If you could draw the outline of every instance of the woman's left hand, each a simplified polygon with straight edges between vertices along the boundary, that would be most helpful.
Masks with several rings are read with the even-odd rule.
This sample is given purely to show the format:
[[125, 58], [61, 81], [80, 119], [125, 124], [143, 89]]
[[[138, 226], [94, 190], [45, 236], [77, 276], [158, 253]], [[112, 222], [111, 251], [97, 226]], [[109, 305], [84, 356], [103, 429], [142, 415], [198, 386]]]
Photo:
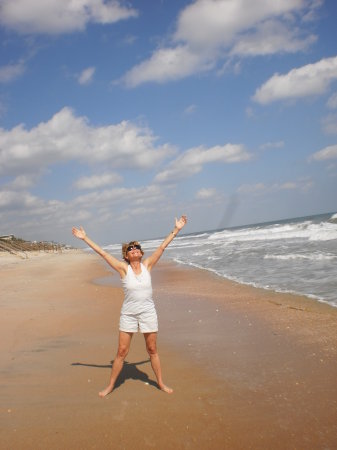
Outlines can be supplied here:
[[75, 227], [72, 228], [72, 234], [76, 237], [80, 239], [84, 240], [85, 236], [86, 238], [86, 233], [82, 226], [79, 229]]
[[175, 225], [178, 230], [180, 230], [184, 227], [187, 222], [187, 216], [184, 215], [180, 217], [180, 219], [175, 218]]

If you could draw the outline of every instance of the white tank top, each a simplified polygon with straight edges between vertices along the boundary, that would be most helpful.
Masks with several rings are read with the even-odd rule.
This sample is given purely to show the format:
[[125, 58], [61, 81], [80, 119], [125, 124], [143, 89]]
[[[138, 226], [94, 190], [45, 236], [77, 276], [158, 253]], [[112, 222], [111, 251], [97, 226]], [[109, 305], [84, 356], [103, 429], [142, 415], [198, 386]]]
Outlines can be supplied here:
[[126, 276], [121, 280], [125, 296], [121, 311], [122, 314], [136, 314], [148, 311], [154, 308], [154, 304], [152, 296], [152, 285], [150, 273], [145, 266], [141, 262], [141, 272], [138, 276], [133, 272], [132, 268], [129, 264]]

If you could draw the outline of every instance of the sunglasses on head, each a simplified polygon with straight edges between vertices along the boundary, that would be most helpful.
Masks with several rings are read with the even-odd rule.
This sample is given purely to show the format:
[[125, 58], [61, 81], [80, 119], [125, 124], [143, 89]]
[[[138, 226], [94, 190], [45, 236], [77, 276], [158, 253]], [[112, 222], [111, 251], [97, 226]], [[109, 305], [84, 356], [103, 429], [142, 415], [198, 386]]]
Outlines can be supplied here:
[[131, 251], [132, 249], [136, 249], [141, 250], [141, 246], [138, 244], [134, 244], [136, 245], [129, 245], [127, 248], [127, 252]]

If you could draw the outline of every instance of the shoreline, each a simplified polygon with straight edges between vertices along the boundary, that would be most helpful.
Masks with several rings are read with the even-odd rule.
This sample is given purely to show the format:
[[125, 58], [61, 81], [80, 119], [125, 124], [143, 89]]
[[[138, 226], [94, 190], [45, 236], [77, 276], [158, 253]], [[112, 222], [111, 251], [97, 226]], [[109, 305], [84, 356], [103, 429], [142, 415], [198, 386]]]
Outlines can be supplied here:
[[289, 290], [279, 290], [258, 285], [254, 282], [249, 282], [239, 281], [222, 275], [218, 273], [214, 270], [209, 269], [196, 265], [192, 263], [186, 263], [172, 259], [171, 261], [175, 264], [200, 270], [208, 272], [213, 274], [230, 282], [245, 286], [248, 286], [255, 289], [259, 289], [280, 294], [291, 295], [299, 297], [304, 297], [310, 300], [318, 302], [324, 304], [328, 305], [334, 308], [337, 308], [337, 300], [334, 302], [329, 302], [329, 301], [317, 296], [293, 291]]
[[332, 307], [303, 297], [276, 293], [231, 282], [208, 272], [162, 260], [153, 272], [154, 297], [159, 315], [159, 349], [165, 381], [175, 392], [169, 396], [157, 390], [142, 335], [135, 335], [119, 381], [113, 393], [101, 400], [97, 394], [107, 383], [117, 344], [119, 313], [123, 299], [122, 286], [96, 283], [111, 274], [107, 266], [95, 255], [80, 250], [60, 254], [48, 254], [25, 260], [1, 262], [0, 280], [5, 293], [0, 302], [3, 321], [0, 346], [2, 385], [0, 389], [2, 427], [0, 437], [4, 450], [58, 448], [88, 449], [93, 448], [160, 448], [165, 439], [165, 449], [208, 449], [313, 448], [317, 449], [334, 448], [337, 443], [337, 334], [336, 325], [337, 311]]

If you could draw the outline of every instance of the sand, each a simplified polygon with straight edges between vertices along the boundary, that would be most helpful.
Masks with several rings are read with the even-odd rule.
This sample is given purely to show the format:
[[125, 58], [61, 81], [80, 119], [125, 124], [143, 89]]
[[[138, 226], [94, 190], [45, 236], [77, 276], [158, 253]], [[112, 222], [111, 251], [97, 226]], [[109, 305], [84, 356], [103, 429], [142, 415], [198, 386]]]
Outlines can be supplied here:
[[13, 256], [0, 255], [1, 311], [0, 344], [1, 363], [0, 412], [0, 449], [259, 449], [337, 449], [337, 309], [302, 297], [275, 293], [233, 283], [201, 270], [191, 269], [162, 260], [153, 271], [153, 283], [160, 324], [158, 342], [165, 383], [175, 389], [172, 395], [165, 394], [157, 388], [141, 334], [135, 335], [120, 378], [113, 393], [101, 400], [97, 392], [106, 386], [117, 344], [119, 313], [123, 297], [117, 278], [97, 256], [80, 251], [71, 251], [60, 254], [35, 254], [24, 260]]

